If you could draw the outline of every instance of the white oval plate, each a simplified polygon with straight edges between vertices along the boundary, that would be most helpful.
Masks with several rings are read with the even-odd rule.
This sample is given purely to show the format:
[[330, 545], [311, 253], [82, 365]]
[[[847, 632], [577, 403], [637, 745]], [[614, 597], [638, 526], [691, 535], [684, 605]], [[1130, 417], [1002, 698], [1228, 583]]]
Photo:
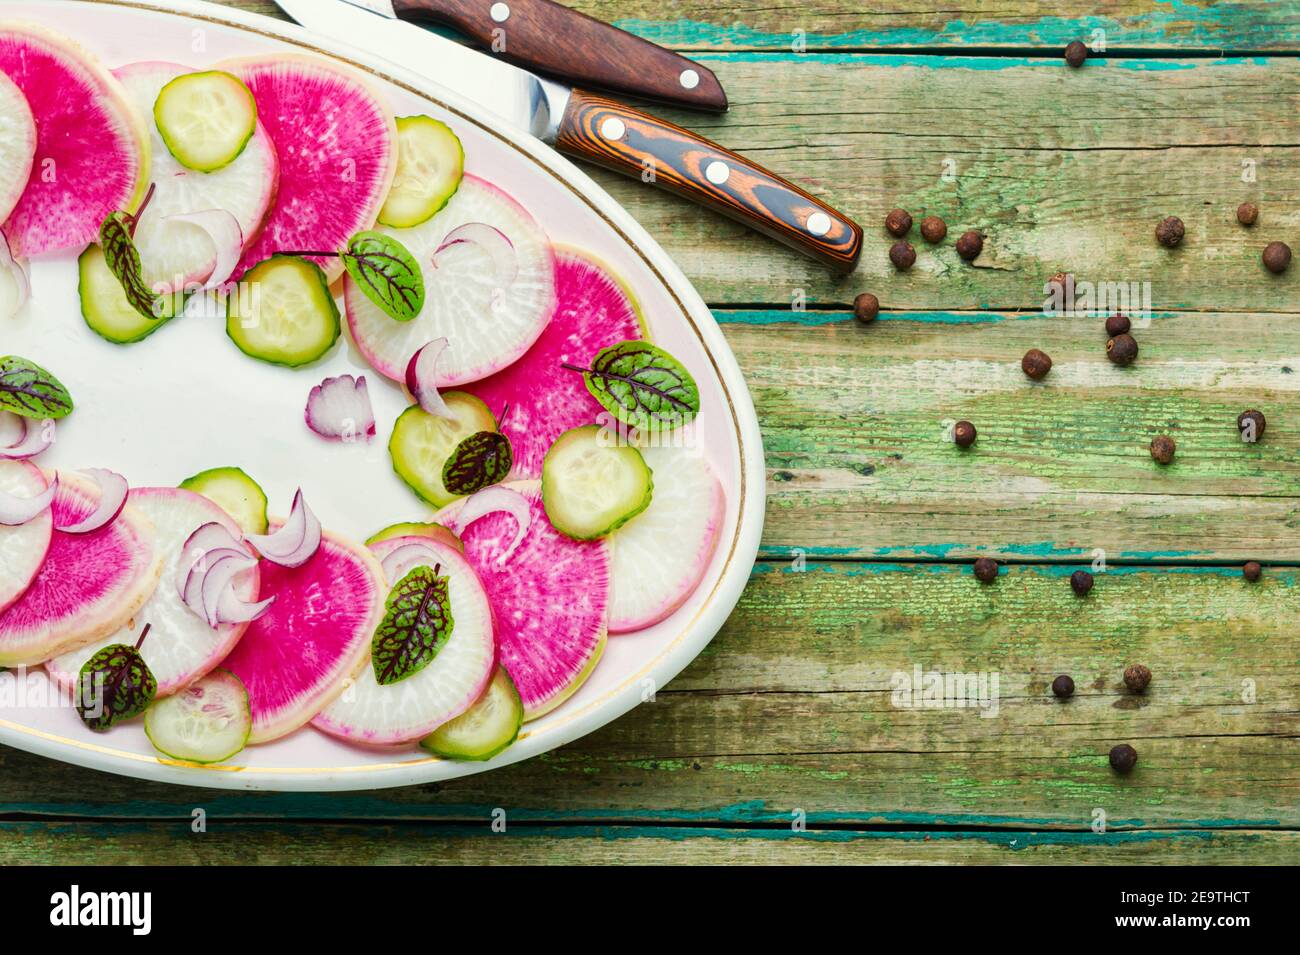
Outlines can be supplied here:
[[[684, 362], [699, 382], [703, 410], [697, 425], [700, 441], [728, 488], [726, 520], [717, 553], [702, 584], [684, 606], [664, 622], [633, 635], [614, 636], [591, 678], [562, 707], [525, 726], [516, 744], [488, 763], [445, 762], [411, 747], [377, 752], [343, 743], [308, 727], [274, 743], [248, 748], [226, 766], [198, 767], [158, 756], [136, 720], [99, 735], [85, 728], [69, 704], [52, 693], [42, 670], [0, 676], [0, 743], [92, 768], [166, 782], [240, 789], [353, 790], [444, 780], [518, 762], [579, 738], [651, 698], [707, 645], [737, 602], [756, 556], [764, 508], [764, 463], [756, 415], [737, 364], [707, 307], [673, 262], [633, 218], [580, 170], [541, 143], [518, 135], [473, 104], [374, 56], [321, 39], [291, 24], [206, 3], [47, 2], [0, 4], [0, 18], [38, 21], [69, 35], [112, 67], [158, 58], [199, 68], [229, 57], [281, 51], [333, 56], [372, 76], [399, 114], [428, 113], [446, 121], [464, 141], [468, 169], [507, 189], [533, 213], [555, 242], [590, 250], [625, 280], [639, 299], [654, 339]], [[312, 367], [293, 371], [250, 361], [227, 340], [220, 323], [183, 319], [136, 346], [115, 347], [91, 334], [80, 317], [74, 252], [33, 262], [33, 299], [18, 317], [0, 326], [0, 353], [22, 355], [48, 367], [70, 387], [78, 408], [60, 427], [57, 444], [39, 463], [48, 468], [108, 467], [123, 473], [134, 486], [171, 485], [204, 468], [237, 463], [263, 483], [274, 508], [284, 512], [300, 484], [327, 528], [360, 539], [397, 520], [422, 520], [430, 514], [392, 472], [386, 449], [392, 422], [408, 402], [398, 389], [370, 370], [349, 342]], [[325, 376], [368, 373], [380, 433], [368, 447], [323, 442], [303, 427], [302, 412], [308, 390]]]

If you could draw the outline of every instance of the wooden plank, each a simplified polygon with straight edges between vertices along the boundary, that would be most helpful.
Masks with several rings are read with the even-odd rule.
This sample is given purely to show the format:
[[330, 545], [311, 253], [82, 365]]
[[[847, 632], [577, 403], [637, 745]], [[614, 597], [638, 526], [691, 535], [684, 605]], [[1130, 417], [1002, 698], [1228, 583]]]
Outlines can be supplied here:
[[994, 835], [979, 833], [868, 832], [610, 827], [509, 828], [501, 835], [444, 826], [368, 826], [245, 824], [213, 826], [204, 834], [194, 834], [181, 823], [8, 823], [0, 824], [0, 864], [140, 865], [269, 864], [295, 865], [580, 864], [1051, 864], [1130, 865], [1285, 864], [1294, 859], [1300, 839], [1295, 833], [1240, 831], [1208, 833], [1070, 834], [1026, 832]]
[[[654, 0], [582, 0], [566, 4], [663, 45], [684, 50], [792, 50], [800, 40], [807, 51], [888, 48], [1061, 48], [1076, 38], [1092, 43], [1095, 31], [1102, 31], [1110, 54], [1134, 50], [1210, 51], [1300, 50], [1300, 12], [1291, 4], [1268, 0], [1240, 0], [1233, 2], [1146, 0], [993, 0], [946, 0], [942, 3], [891, 0], [845, 3], [834, 0], [777, 3], [734, 0], [723, 7], [700, 0], [676, 0], [669, 9]], [[269, 0], [226, 0], [227, 4], [279, 17], [278, 8]]]
[[[72, 769], [11, 750], [0, 750], [0, 814], [187, 819], [200, 806], [214, 819], [274, 817], [486, 821], [496, 806], [529, 823], [705, 825], [779, 824], [801, 809], [811, 825], [1089, 829], [1099, 809], [1112, 829], [1238, 827], [1295, 829], [1300, 818], [1300, 663], [1288, 628], [1300, 610], [1296, 571], [1276, 572], [1252, 587], [1232, 572], [1190, 568], [1110, 569], [1085, 601], [1072, 596], [1065, 568], [1025, 567], [1010, 570], [993, 587], [980, 587], [966, 569], [949, 565], [810, 564], [805, 571], [763, 562], [728, 624], [707, 650], [652, 703], [560, 751], [489, 774], [428, 786], [358, 794], [243, 794], [168, 787]], [[904, 708], [891, 698], [895, 673], [910, 674], [917, 665], [942, 672], [998, 672], [997, 714], [984, 717], [977, 708]], [[1105, 754], [1117, 742], [1130, 741], [1140, 752], [1139, 768], [1127, 778], [1111, 772]], [[1145, 696], [1123, 691], [1120, 674], [1132, 662], [1145, 662], [1156, 674]], [[1078, 694], [1068, 704], [1055, 701], [1047, 686], [1061, 672], [1073, 674]]]
[[[1088, 562], [1099, 548], [1113, 561], [1300, 561], [1300, 427], [1300, 325], [1292, 314], [1182, 313], [1161, 315], [1133, 331], [1142, 348], [1136, 364], [1123, 369], [1108, 362], [1101, 319], [1000, 313], [889, 313], [865, 328], [844, 312], [717, 312], [742, 367], [762, 423], [769, 475], [764, 553], [774, 556], [967, 559], [982, 553], [1015, 559]], [[1034, 384], [1020, 371], [1019, 358], [1032, 346], [1047, 350], [1055, 362], [1048, 379]], [[1243, 445], [1234, 422], [1246, 408], [1261, 408], [1269, 420], [1262, 442]], [[945, 422], [973, 420], [981, 434], [975, 447], [963, 452], [949, 441]], [[1174, 464], [1162, 468], [1149, 457], [1149, 440], [1160, 432], [1174, 436], [1179, 448]]]

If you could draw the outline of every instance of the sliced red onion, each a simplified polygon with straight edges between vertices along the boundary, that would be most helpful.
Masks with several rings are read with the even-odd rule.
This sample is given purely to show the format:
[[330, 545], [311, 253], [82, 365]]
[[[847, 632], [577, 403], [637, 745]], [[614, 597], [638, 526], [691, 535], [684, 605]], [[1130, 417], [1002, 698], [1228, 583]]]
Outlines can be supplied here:
[[48, 449], [54, 443], [56, 426], [53, 419], [43, 419], [39, 421], [15, 415], [9, 412], [0, 412], [1, 416], [16, 423], [20, 436], [14, 443], [0, 448], [0, 458], [13, 460], [30, 458]]
[[437, 389], [437, 364], [441, 355], [448, 347], [448, 340], [444, 336], [429, 342], [414, 353], [407, 365], [405, 379], [407, 389], [423, 410], [430, 415], [450, 419], [455, 417]]
[[441, 555], [431, 547], [423, 543], [407, 543], [391, 551], [381, 562], [386, 578], [390, 583], [395, 584], [399, 581], [415, 566], [433, 566], [441, 559]]
[[490, 257], [494, 270], [494, 285], [503, 288], [513, 283], [518, 273], [518, 258], [513, 243], [501, 230], [482, 222], [470, 222], [457, 227], [447, 234], [433, 254], [433, 265], [436, 270], [438, 256], [450, 247], [462, 244], [473, 244], [484, 250]]
[[191, 534], [183, 546], [177, 570], [176, 586], [183, 597], [192, 576], [204, 574], [215, 560], [228, 556], [237, 556], [252, 560], [253, 555], [222, 523], [209, 522], [202, 525]]
[[[255, 566], [257, 558], [222, 523], [210, 522], [202, 525], [191, 534], [183, 546], [175, 583], [182, 600], [191, 611], [214, 627], [227, 623], [241, 623], [255, 618], [265, 611], [265, 607], [245, 603], [234, 594], [231, 582], [239, 572]], [[225, 579], [225, 585], [218, 586], [218, 579]], [[233, 574], [225, 576], [231, 569], [237, 567]]]
[[230, 278], [242, 255], [244, 238], [239, 222], [233, 214], [223, 209], [210, 209], [195, 212], [165, 216], [161, 221], [187, 223], [195, 226], [203, 231], [213, 243], [216, 250], [216, 258], [214, 268], [199, 291], [204, 291], [220, 286]]
[[202, 575], [197, 587], [202, 615], [214, 630], [221, 623], [218, 612], [223, 595], [229, 592], [233, 598], [233, 583], [236, 576], [256, 565], [256, 561], [250, 558], [233, 557], [224, 557], [209, 564], [207, 572]]
[[231, 586], [221, 594], [217, 604], [216, 619], [218, 624], [237, 624], [251, 622], [262, 616], [276, 600], [275, 595], [260, 602], [247, 602], [238, 597]]
[[99, 530], [114, 521], [121, 513], [127, 502], [129, 491], [129, 485], [125, 478], [111, 470], [99, 468], [87, 469], [84, 473], [91, 477], [99, 487], [100, 497], [95, 509], [83, 520], [70, 525], [55, 527], [61, 532], [69, 534], [84, 534]]
[[51, 506], [57, 491], [58, 479], [57, 474], [43, 493], [30, 498], [22, 498], [0, 491], [0, 525], [17, 526], [28, 523]]
[[0, 230], [0, 274], [7, 276], [14, 286], [11, 302], [0, 297], [0, 308], [5, 312], [0, 317], [9, 318], [16, 314], [30, 297], [31, 289], [29, 277], [24, 263], [12, 255], [11, 248], [4, 233]]
[[249, 535], [247, 539], [263, 558], [273, 563], [290, 568], [302, 566], [316, 553], [322, 541], [322, 528], [319, 521], [307, 505], [300, 489], [296, 492], [290, 516], [278, 530], [268, 535]]
[[347, 374], [328, 378], [311, 389], [305, 411], [305, 422], [313, 432], [327, 439], [351, 442], [362, 436], [367, 440], [376, 434], [375, 418], [365, 376], [356, 377]]
[[505, 512], [515, 518], [518, 528], [512, 543], [498, 559], [498, 564], [505, 564], [522, 542], [531, 524], [531, 512], [527, 499], [513, 489], [500, 486], [493, 486], [481, 490], [468, 497], [454, 518], [457, 533], [462, 533], [467, 526], [480, 518], [492, 513]]

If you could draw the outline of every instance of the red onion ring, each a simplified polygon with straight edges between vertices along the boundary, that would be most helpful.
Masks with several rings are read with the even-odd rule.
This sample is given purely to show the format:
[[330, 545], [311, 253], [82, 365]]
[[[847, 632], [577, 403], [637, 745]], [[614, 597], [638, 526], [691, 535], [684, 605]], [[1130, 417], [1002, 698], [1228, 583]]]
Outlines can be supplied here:
[[522, 542], [531, 524], [531, 513], [529, 502], [518, 491], [497, 485], [480, 490], [469, 497], [451, 519], [458, 525], [454, 528], [459, 534], [471, 523], [489, 514], [500, 512], [508, 513], [515, 518], [518, 528], [512, 543], [498, 559], [498, 564], [505, 564]]
[[83, 472], [94, 480], [100, 491], [99, 500], [94, 510], [83, 520], [70, 525], [55, 527], [62, 533], [78, 535], [90, 533], [99, 530], [116, 520], [126, 505], [129, 493], [129, 485], [125, 478], [113, 471], [101, 468], [91, 468]]
[[305, 411], [305, 422], [313, 432], [327, 439], [351, 442], [362, 436], [367, 440], [376, 434], [375, 419], [365, 375], [356, 378], [346, 374], [328, 378], [311, 389]]
[[45, 491], [31, 498], [22, 498], [0, 491], [0, 525], [9, 526], [19, 526], [27, 523], [51, 507], [58, 487], [58, 474], [50, 481]]
[[216, 258], [212, 272], [198, 291], [203, 291], [220, 286], [229, 279], [241, 259], [244, 242], [243, 232], [236, 217], [225, 209], [210, 209], [189, 213], [165, 216], [161, 221], [187, 223], [201, 229], [211, 240], [216, 250]]
[[12, 279], [15, 285], [15, 299], [11, 306], [9, 314], [2, 317], [8, 318], [17, 313], [29, 299], [31, 294], [30, 280], [26, 269], [22, 262], [14, 257], [6, 236], [0, 230], [0, 272], [7, 273]]
[[390, 584], [396, 584], [415, 566], [433, 566], [444, 558], [434, 548], [424, 543], [411, 542], [396, 548], [384, 557], [381, 563], [386, 578]]
[[0, 412], [0, 416], [14, 419], [21, 429], [21, 437], [11, 445], [0, 447], [0, 458], [18, 460], [33, 457], [48, 449], [54, 443], [56, 426], [53, 419], [36, 420], [15, 415], [9, 412]]
[[437, 366], [440, 356], [448, 347], [448, 340], [444, 337], [430, 341], [416, 351], [409, 361], [405, 373], [405, 381], [407, 389], [422, 409], [430, 415], [450, 419], [455, 417], [442, 397], [437, 386]]
[[460, 244], [470, 244], [478, 246], [486, 252], [492, 261], [494, 270], [494, 282], [497, 287], [503, 288], [513, 283], [518, 274], [518, 258], [513, 243], [501, 230], [482, 222], [470, 222], [457, 227], [447, 234], [433, 254], [432, 263], [434, 268], [438, 268], [437, 257], [447, 249]]
[[285, 567], [294, 568], [302, 566], [315, 554], [321, 543], [323, 531], [319, 521], [307, 505], [300, 488], [296, 493], [290, 516], [278, 530], [268, 535], [248, 535], [247, 540], [264, 559]]

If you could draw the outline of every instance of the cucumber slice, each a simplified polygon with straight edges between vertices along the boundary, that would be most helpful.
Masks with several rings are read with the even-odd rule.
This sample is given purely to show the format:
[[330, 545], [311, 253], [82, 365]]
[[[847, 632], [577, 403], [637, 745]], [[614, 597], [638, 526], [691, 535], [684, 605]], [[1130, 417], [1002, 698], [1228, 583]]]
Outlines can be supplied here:
[[429, 415], [417, 405], [407, 409], [396, 421], [389, 445], [389, 449], [395, 471], [420, 498], [436, 507], [443, 507], [458, 497], [447, 490], [442, 481], [443, 466], [462, 439], [478, 431], [497, 431], [494, 417], [483, 402], [469, 394], [453, 391], [442, 394], [444, 401], [456, 417], [451, 419]]
[[266, 534], [268, 529], [267, 497], [259, 485], [239, 467], [220, 467], [203, 471], [184, 480], [179, 487], [202, 495], [221, 507], [239, 526], [247, 534]]
[[398, 228], [410, 228], [425, 222], [444, 207], [459, 187], [463, 176], [464, 152], [458, 137], [443, 123], [424, 115], [397, 118], [398, 142], [398, 164], [392, 187], [378, 217], [380, 224]]
[[92, 331], [114, 344], [128, 344], [140, 341], [154, 333], [184, 308], [185, 295], [179, 292], [163, 297], [164, 314], [155, 320], [144, 316], [129, 303], [120, 282], [108, 267], [102, 248], [97, 244], [90, 244], [78, 259], [80, 301], [83, 318]]
[[255, 101], [249, 88], [235, 76], [221, 71], [182, 74], [166, 84], [159, 93], [154, 105], [154, 117], [158, 131], [169, 152], [185, 167], [202, 172], [213, 172], [230, 164], [243, 152], [256, 129], [257, 113]]
[[524, 710], [520, 695], [505, 669], [499, 666], [484, 693], [468, 711], [443, 725], [421, 741], [421, 747], [432, 754], [446, 758], [462, 760], [485, 761], [501, 753], [515, 741], [522, 725]]
[[293, 256], [276, 255], [256, 265], [243, 276], [236, 291], [227, 298], [227, 334], [245, 354], [268, 363], [296, 367], [315, 361], [327, 353], [338, 339], [340, 332], [339, 312], [323, 271], [311, 261]]
[[551, 446], [544, 458], [542, 472], [542, 493], [545, 512], [552, 525], [562, 533], [576, 540], [591, 540], [607, 535], [647, 508], [651, 502], [653, 491], [652, 473], [638, 449], [629, 445], [619, 445], [606, 436], [596, 424], [565, 431]]
[[448, 528], [436, 523], [416, 522], [400, 522], [388, 526], [377, 532], [364, 542], [369, 546], [400, 537], [425, 537], [445, 544], [463, 553], [464, 545], [460, 538]]
[[247, 745], [252, 726], [249, 697], [244, 685], [236, 675], [226, 669], [216, 669], [192, 685], [158, 701], [145, 712], [144, 730], [153, 746], [167, 756], [184, 761], [203, 764], [221, 762], [239, 753]]

